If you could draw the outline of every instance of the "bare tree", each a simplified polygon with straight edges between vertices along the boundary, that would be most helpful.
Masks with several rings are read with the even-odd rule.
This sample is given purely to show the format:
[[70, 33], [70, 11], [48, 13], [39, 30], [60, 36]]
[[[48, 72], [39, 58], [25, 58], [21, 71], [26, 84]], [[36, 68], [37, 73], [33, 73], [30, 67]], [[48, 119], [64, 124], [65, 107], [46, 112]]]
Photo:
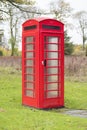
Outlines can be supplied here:
[[[8, 16], [9, 22], [10, 36], [9, 42], [11, 45], [11, 56], [15, 55], [14, 54], [15, 47], [17, 44], [17, 35], [18, 35], [17, 31], [17, 27], [18, 21], [19, 19], [17, 15], [15, 14], [17, 10], [16, 11], [14, 7], [14, 10], [12, 6], [10, 6], [8, 10]], [[15, 15], [16, 15], [16, 16], [15, 17]]]
[[87, 12], [83, 11], [79, 11], [81, 12], [77, 12], [74, 16], [74, 17], [77, 21], [77, 28], [79, 32], [80, 33], [82, 38], [83, 50], [85, 49], [85, 43], [87, 39]]
[[[23, 13], [22, 15], [22, 9], [21, 11], [19, 7], [18, 9], [18, 6], [21, 7], [13, 2], [14, 1], [8, 1], [7, 3], [7, 0], [5, 1], [0, 1], [1, 3], [0, 13], [3, 14], [4, 12], [3, 19], [4, 21], [8, 21], [9, 26], [8, 27], [10, 34], [9, 42], [11, 46], [11, 56], [13, 56], [15, 52], [15, 47], [17, 46], [18, 36], [17, 38], [18, 34], [18, 26], [19, 20], [20, 22], [22, 17]], [[22, 7], [24, 6], [22, 5], [20, 6]], [[28, 9], [28, 4], [27, 7]]]
[[[21, 5], [17, 3], [17, 4], [12, 1], [6, 0], [5, 2], [5, 0], [2, 2], [0, 1], [2, 4], [3, 5], [0, 9], [1, 12], [4, 13], [3, 18], [4, 20], [9, 22], [9, 26], [8, 26], [10, 34], [9, 42], [11, 46], [11, 56], [12, 56], [14, 55], [15, 47], [16, 46], [18, 42], [17, 42], [19, 38], [18, 35], [19, 35], [18, 30], [18, 25], [20, 24], [27, 19], [34, 17], [36, 15], [41, 15], [41, 10], [37, 9], [33, 4], [34, 4], [32, 1], [29, 3], [30, 0], [25, 0], [21, 0], [21, 2], [23, 1], [24, 3], [24, 4], [22, 3]], [[28, 4], [26, 5], [25, 1], [28, 1]], [[17, 1], [18, 3], [18, 0]], [[38, 12], [40, 13], [37, 13]]]
[[71, 8], [69, 3], [68, 3], [63, 0], [57, 0], [59, 1], [52, 3], [54, 2], [50, 3], [50, 12], [54, 14], [56, 19], [61, 20], [59, 21], [65, 22], [66, 20], [65, 19], [71, 15], [72, 8]]

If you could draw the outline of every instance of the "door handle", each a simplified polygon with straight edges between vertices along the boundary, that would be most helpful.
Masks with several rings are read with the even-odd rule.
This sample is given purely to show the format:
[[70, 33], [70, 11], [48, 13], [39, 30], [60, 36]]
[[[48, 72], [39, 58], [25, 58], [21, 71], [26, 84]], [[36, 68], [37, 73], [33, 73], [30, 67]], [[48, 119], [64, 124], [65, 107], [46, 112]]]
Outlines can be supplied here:
[[42, 60], [42, 65], [46, 66], [46, 58], [43, 62]]
[[46, 66], [46, 58], [44, 61], [44, 66]]

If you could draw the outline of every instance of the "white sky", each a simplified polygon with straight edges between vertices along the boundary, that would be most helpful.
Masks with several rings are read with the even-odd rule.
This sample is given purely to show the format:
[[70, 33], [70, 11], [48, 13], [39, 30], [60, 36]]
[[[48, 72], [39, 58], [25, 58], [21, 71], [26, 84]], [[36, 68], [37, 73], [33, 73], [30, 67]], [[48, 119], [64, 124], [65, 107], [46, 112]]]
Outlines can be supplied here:
[[[87, 12], [87, 0], [64, 0], [65, 2], [69, 2], [71, 7], [75, 10], [78, 11], [82, 10], [86, 10]], [[54, 2], [59, 0], [36, 0], [36, 1], [41, 8], [46, 9], [47, 9], [50, 2]]]
[[73, 0], [65, 0], [70, 3], [71, 7], [74, 7], [72, 8], [76, 11], [80, 11], [83, 10], [87, 11], [87, 1], [85, 0], [75, 0], [77, 1]]
[[[82, 11], [84, 11], [82, 10], [87, 11], [87, 0], [64, 0], [65, 2], [69, 2], [71, 7], [72, 7], [74, 12]], [[37, 0], [35, 1], [39, 4], [37, 5], [43, 9], [48, 10], [48, 13], [49, 11], [48, 7], [49, 9], [49, 3], [51, 2], [55, 2], [59, 0]], [[77, 44], [77, 43], [81, 43], [82, 41], [80, 34], [76, 32], [78, 31], [74, 30], [71, 30], [71, 33], [69, 30], [69, 34], [72, 38], [72, 41]]]

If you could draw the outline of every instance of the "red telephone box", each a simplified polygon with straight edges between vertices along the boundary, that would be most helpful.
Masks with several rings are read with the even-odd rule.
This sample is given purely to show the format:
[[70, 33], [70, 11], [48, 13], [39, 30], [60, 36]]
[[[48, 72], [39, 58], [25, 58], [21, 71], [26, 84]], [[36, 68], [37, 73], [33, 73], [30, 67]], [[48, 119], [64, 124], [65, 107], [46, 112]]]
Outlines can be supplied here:
[[48, 108], [63, 107], [64, 105], [64, 24], [54, 19], [44, 18], [39, 18], [35, 19], [31, 19], [24, 22], [22, 26], [22, 72], [22, 101], [23, 105], [26, 105], [31, 106], [37, 108]]

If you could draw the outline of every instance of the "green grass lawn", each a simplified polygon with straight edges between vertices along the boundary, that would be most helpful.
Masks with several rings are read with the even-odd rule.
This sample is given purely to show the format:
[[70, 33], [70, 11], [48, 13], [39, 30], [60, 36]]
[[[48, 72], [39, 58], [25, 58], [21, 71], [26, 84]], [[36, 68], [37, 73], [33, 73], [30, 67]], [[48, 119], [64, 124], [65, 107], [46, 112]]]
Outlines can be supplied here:
[[84, 109], [82, 110], [86, 109], [87, 111], [87, 82], [75, 82], [65, 81], [65, 107], [72, 109]]
[[[21, 98], [21, 72], [16, 72], [12, 69], [10, 72], [7, 68], [7, 70], [0, 70], [0, 130], [87, 130], [87, 118], [85, 118], [75, 117], [60, 113], [60, 112], [54, 109], [46, 111], [44, 110], [39, 110], [23, 106], [22, 107]], [[65, 80], [65, 108], [74, 109], [87, 109], [87, 83], [71, 82], [67, 80], [66, 82]]]

